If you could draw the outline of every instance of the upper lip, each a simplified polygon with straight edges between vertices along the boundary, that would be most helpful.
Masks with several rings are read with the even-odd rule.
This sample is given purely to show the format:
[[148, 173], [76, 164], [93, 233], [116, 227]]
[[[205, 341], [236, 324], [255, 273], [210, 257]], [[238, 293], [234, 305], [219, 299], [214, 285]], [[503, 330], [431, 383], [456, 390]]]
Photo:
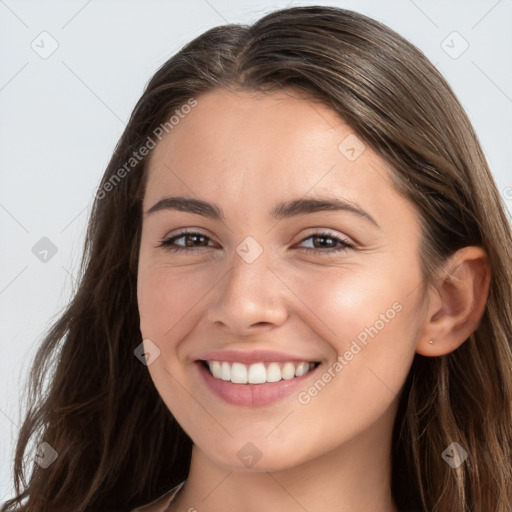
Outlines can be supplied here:
[[198, 357], [198, 360], [216, 361], [237, 362], [244, 364], [250, 364], [258, 362], [313, 362], [317, 362], [318, 360], [314, 358], [309, 358], [301, 356], [297, 356], [280, 352], [269, 350], [232, 350], [218, 350], [205, 353]]

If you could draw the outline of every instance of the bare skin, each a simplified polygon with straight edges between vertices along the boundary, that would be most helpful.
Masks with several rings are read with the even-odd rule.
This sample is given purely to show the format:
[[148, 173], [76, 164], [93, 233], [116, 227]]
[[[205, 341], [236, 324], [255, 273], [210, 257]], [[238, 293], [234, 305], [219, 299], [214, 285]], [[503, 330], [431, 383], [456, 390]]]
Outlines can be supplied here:
[[[170, 411], [195, 443], [188, 481], [168, 510], [208, 512], [312, 511], [335, 512], [398, 512], [390, 491], [391, 436], [399, 395], [415, 354], [438, 356], [455, 350], [478, 327], [488, 292], [489, 270], [485, 252], [476, 246], [462, 249], [449, 260], [434, 287], [426, 289], [419, 261], [420, 226], [414, 207], [392, 188], [389, 165], [369, 147], [353, 151], [355, 138], [342, 143], [354, 131], [328, 108], [310, 100], [296, 98], [291, 91], [267, 94], [218, 90], [197, 97], [198, 104], [157, 146], [152, 156], [143, 208], [144, 213], [166, 196], [185, 196], [213, 203], [221, 209], [225, 219], [218, 220], [185, 211], [166, 209], [144, 214], [138, 273], [138, 295], [141, 335], [159, 347], [160, 355], [148, 368], [157, 389]], [[207, 350], [275, 350], [321, 364], [296, 392], [272, 404], [252, 407], [229, 404], [213, 393], [198, 376], [198, 358]], [[376, 221], [349, 211], [319, 211], [276, 220], [268, 213], [278, 202], [319, 197], [339, 198], [357, 205]], [[236, 249], [249, 236], [264, 250], [249, 264]], [[176, 238], [173, 244], [186, 249], [173, 253], [158, 243], [179, 234], [183, 227], [202, 236]], [[239, 453], [249, 442], [258, 463], [250, 466]], [[325, 386], [315, 393], [309, 389], [327, 373]], [[329, 249], [341, 247], [338, 238], [354, 246], [329, 254]], [[363, 345], [364, 331], [373, 325], [374, 330]], [[328, 230], [328, 238], [318, 235]]]

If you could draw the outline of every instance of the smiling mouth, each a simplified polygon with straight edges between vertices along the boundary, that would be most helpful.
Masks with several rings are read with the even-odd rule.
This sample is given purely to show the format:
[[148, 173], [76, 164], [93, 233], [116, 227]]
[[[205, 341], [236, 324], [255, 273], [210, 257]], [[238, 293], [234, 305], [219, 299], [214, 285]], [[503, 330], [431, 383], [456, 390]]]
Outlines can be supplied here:
[[283, 380], [291, 380], [297, 377], [300, 377], [313, 370], [321, 363], [317, 362], [259, 362], [248, 365], [236, 362], [226, 361], [211, 361], [201, 360], [200, 362], [209, 372], [214, 378], [225, 381], [229, 381], [235, 384], [260, 384], [277, 382]]

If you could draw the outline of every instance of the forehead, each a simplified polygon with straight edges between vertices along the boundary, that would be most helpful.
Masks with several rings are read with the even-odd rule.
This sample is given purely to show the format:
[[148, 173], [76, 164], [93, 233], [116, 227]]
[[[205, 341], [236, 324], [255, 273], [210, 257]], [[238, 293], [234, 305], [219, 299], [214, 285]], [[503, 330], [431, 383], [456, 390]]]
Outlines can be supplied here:
[[[175, 125], [156, 147], [149, 161], [145, 205], [159, 199], [164, 193], [177, 192], [208, 198], [218, 198], [241, 208], [277, 202], [287, 196], [291, 197], [336, 194], [358, 201], [364, 196], [367, 202], [378, 197], [395, 196], [386, 162], [358, 138], [351, 127], [340, 118], [336, 112], [318, 101], [298, 95], [297, 91], [285, 90], [268, 93], [245, 91], [234, 92], [220, 89], [208, 92], [197, 97], [197, 105]], [[374, 211], [378, 214], [378, 203]]]

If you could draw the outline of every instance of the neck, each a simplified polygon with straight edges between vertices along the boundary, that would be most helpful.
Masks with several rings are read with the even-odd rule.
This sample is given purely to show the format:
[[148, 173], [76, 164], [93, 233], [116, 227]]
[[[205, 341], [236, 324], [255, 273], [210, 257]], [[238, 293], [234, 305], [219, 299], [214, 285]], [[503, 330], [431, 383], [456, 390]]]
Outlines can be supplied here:
[[194, 445], [189, 476], [185, 485], [170, 509], [175, 512], [194, 510], [205, 512], [218, 512], [228, 510], [237, 510], [241, 512], [268, 512], [321, 510], [325, 512], [397, 512], [391, 493], [390, 477], [391, 473], [391, 438], [397, 404], [365, 430], [350, 440], [321, 455], [298, 466], [273, 472], [237, 471], [212, 461], [200, 448]]

